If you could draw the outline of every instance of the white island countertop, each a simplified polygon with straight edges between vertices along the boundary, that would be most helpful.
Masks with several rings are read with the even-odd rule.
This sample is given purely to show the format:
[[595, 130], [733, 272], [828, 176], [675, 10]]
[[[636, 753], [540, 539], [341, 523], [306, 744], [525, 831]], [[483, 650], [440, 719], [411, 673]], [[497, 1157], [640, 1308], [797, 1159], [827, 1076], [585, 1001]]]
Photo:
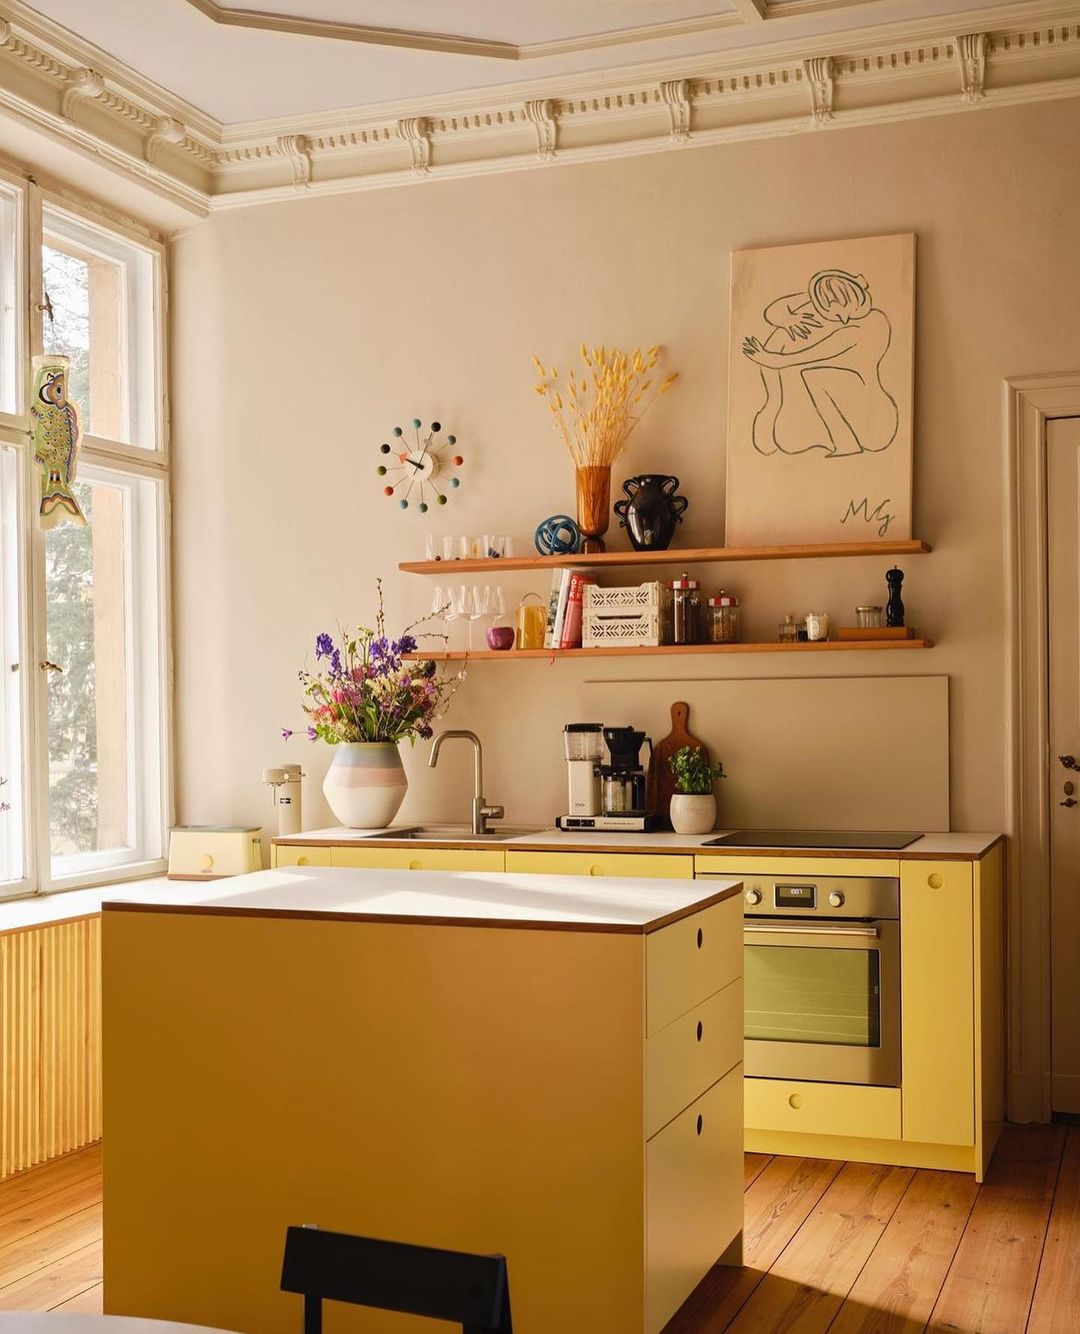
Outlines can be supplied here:
[[556, 929], [646, 934], [740, 893], [741, 881], [730, 879], [701, 881], [640, 878], [604, 878], [600, 883], [584, 877], [506, 873], [462, 873], [291, 866], [213, 882], [165, 882], [148, 895], [145, 890], [125, 901], [123, 887], [116, 887], [102, 906], [104, 911], [154, 912], [323, 919], [388, 923]]

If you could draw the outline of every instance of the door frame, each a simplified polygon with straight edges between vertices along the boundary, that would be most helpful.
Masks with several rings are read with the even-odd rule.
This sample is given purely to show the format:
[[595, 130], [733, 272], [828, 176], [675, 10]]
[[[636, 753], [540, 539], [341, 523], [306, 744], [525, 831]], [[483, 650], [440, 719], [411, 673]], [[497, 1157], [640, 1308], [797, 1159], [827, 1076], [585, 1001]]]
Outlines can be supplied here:
[[1013, 378], [1004, 382], [1006, 622], [1006, 794], [1010, 839], [1008, 858], [1008, 1118], [1017, 1121], [1050, 1121], [1051, 1109], [1050, 916], [1049, 735], [1047, 517], [1047, 422], [1059, 418], [1080, 417], [1080, 371], [1071, 373]]

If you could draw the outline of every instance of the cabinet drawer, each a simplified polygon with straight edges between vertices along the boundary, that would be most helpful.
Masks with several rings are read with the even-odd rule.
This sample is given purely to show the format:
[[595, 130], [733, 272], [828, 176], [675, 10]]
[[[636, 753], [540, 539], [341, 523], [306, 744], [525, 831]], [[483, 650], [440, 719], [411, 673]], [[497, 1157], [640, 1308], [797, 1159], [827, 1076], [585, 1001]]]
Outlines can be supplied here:
[[646, 1160], [646, 1334], [657, 1334], [742, 1229], [743, 1192], [742, 1065], [738, 1065], [647, 1143]]
[[580, 852], [535, 852], [507, 851], [505, 869], [522, 873], [601, 876], [621, 878], [634, 878], [638, 877], [684, 879], [693, 879], [693, 860], [692, 856], [619, 854]]
[[331, 865], [337, 867], [352, 867], [376, 869], [400, 869], [404, 870], [500, 872], [504, 870], [504, 852], [495, 849], [397, 848], [355, 848], [333, 847]]
[[646, 1135], [649, 1139], [742, 1060], [743, 1030], [743, 992], [741, 979], [730, 983], [725, 988], [647, 1039], [646, 1056]]
[[742, 975], [743, 937], [742, 899], [737, 895], [647, 935], [646, 943], [647, 1035], [652, 1036]]
[[331, 848], [322, 846], [282, 845], [272, 845], [272, 864], [276, 867], [303, 866], [331, 866]]
[[901, 1089], [751, 1078], [745, 1081], [745, 1123], [748, 1129], [783, 1131], [896, 1140], [901, 1137]]

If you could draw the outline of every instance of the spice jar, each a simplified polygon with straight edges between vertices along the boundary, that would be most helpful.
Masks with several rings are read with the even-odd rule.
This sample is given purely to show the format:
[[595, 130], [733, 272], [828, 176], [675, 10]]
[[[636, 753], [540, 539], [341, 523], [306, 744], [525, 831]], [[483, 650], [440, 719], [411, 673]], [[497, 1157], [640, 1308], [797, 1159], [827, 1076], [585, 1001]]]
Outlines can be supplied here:
[[883, 610], [880, 605], [856, 606], [856, 627], [862, 629], [875, 629], [882, 628], [884, 624]]
[[739, 604], [737, 598], [721, 589], [718, 596], [709, 598], [707, 602], [706, 623], [706, 633], [708, 642], [720, 644], [737, 642]]
[[673, 641], [676, 645], [697, 643], [699, 636], [700, 591], [700, 582], [689, 577], [687, 572], [683, 572], [680, 578], [671, 582], [669, 586], [672, 596]]
[[792, 613], [788, 613], [785, 621], [781, 623], [778, 628], [778, 642], [783, 643], [793, 643], [797, 642], [798, 636], [798, 626]]

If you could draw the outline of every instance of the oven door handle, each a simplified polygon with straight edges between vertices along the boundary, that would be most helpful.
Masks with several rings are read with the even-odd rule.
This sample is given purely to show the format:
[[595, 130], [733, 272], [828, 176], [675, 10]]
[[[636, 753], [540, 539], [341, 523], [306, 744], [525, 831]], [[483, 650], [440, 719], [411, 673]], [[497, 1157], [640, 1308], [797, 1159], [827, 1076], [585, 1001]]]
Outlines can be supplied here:
[[791, 935], [860, 937], [874, 939], [880, 939], [880, 929], [876, 926], [796, 925], [787, 921], [773, 923], [744, 922], [744, 934], [780, 934]]

